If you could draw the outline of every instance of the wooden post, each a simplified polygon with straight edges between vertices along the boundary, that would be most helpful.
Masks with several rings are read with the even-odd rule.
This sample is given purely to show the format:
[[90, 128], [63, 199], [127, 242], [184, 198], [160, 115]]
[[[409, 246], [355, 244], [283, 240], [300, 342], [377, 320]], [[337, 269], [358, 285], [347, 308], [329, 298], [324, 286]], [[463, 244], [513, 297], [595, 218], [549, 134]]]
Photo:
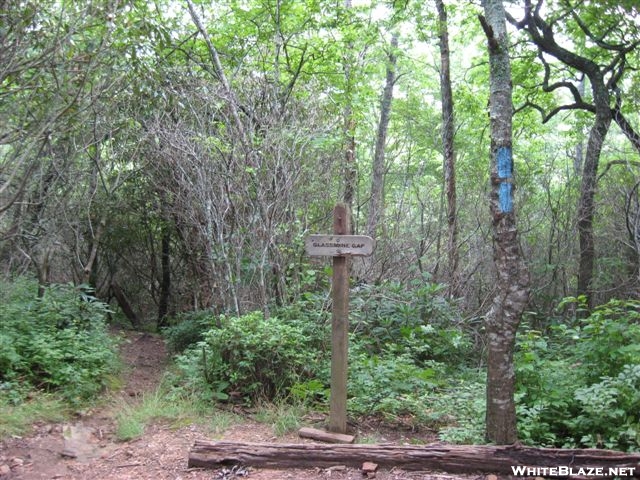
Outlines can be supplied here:
[[[350, 255], [333, 256], [332, 303], [332, 341], [331, 376], [329, 431], [344, 434], [346, 433], [347, 421], [346, 405], [347, 401], [348, 352], [349, 271]], [[334, 217], [333, 234], [338, 235], [348, 235], [350, 231], [350, 212], [345, 204], [337, 204], [334, 209]]]
[[348, 321], [349, 299], [349, 274], [350, 260], [352, 256], [368, 256], [372, 254], [375, 247], [375, 242], [372, 238], [367, 236], [349, 235], [350, 229], [350, 210], [345, 204], [337, 204], [334, 209], [334, 216], [333, 235], [310, 235], [305, 242], [305, 247], [308, 254], [314, 256], [333, 256], [332, 297], [332, 345], [331, 368], [330, 403], [329, 431], [341, 434], [346, 434], [347, 373], [348, 367]]

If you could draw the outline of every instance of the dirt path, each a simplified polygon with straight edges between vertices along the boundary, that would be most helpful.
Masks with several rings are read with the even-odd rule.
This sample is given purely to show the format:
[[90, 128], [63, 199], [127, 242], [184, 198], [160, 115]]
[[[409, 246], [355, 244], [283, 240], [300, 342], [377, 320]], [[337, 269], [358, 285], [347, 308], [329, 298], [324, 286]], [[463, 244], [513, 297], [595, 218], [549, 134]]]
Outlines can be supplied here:
[[[354, 469], [340, 469], [288, 470], [284, 471], [249, 469], [246, 475], [232, 475], [223, 470], [187, 469], [188, 451], [196, 439], [212, 439], [203, 426], [191, 425], [176, 429], [161, 423], [149, 425], [141, 438], [125, 442], [117, 442], [115, 434], [115, 418], [118, 406], [134, 402], [145, 393], [154, 391], [159, 384], [167, 364], [167, 355], [163, 341], [159, 336], [143, 333], [127, 332], [122, 347], [121, 354], [126, 367], [124, 388], [104, 407], [82, 413], [77, 419], [66, 424], [34, 424], [32, 435], [22, 438], [15, 438], [0, 442], [0, 480], [34, 480], [49, 479], [72, 480], [132, 479], [143, 480], [227, 480], [243, 478], [250, 480], [295, 480], [299, 479], [320, 480], [348, 480], [363, 479], [362, 473]], [[282, 442], [291, 443], [304, 441], [293, 435], [278, 439], [268, 425], [248, 420], [226, 430], [218, 439], [243, 442]], [[484, 478], [484, 476], [458, 476], [423, 472], [419, 473], [391, 470], [378, 472], [376, 478], [380, 480], [467, 480]]]

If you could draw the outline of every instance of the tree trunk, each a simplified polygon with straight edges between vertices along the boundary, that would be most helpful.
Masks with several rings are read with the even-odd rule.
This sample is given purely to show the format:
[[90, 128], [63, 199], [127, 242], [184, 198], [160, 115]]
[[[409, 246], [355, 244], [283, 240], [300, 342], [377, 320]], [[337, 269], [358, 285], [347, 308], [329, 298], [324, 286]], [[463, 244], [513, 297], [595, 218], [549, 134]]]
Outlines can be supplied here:
[[98, 223], [94, 234], [90, 224], [90, 232], [92, 236], [90, 239], [88, 259], [83, 268], [82, 279], [82, 284], [96, 287], [95, 283], [95, 266], [101, 239], [106, 227], [106, 221], [103, 217]]
[[578, 207], [578, 226], [580, 250], [577, 294], [586, 296], [590, 308], [594, 306], [592, 281], [595, 255], [595, 246], [593, 230], [593, 221], [595, 210], [594, 198], [597, 186], [597, 175], [599, 160], [605, 139], [612, 120], [612, 116], [609, 104], [609, 96], [604, 84], [604, 79], [599, 75], [590, 76], [594, 95], [594, 102], [596, 106], [596, 116], [589, 136], [582, 177], [580, 197]]
[[[596, 449], [544, 449], [515, 446], [468, 446], [444, 445], [410, 446], [359, 444], [261, 444], [226, 442], [212, 442], [197, 440], [189, 453], [188, 468], [218, 468], [224, 466], [241, 464], [248, 466], [268, 468], [326, 468], [337, 465], [358, 468], [365, 462], [373, 462], [384, 468], [401, 468], [407, 470], [440, 470], [452, 473], [488, 473], [514, 475], [512, 467], [547, 468], [573, 468], [571, 478], [588, 477], [590, 468], [601, 468], [609, 474], [609, 468], [636, 470], [617, 470], [622, 474], [638, 475], [640, 455]], [[548, 472], [530, 470], [528, 476], [548, 476]]]
[[[345, 107], [345, 123], [344, 132], [345, 140], [344, 163], [344, 186], [343, 203], [349, 207], [349, 211], [353, 212], [353, 207], [357, 177], [357, 171], [355, 151], [356, 147], [355, 134], [355, 123], [351, 106]], [[354, 233], [353, 227], [355, 222], [351, 222], [352, 234]]]
[[447, 254], [449, 290], [449, 295], [454, 298], [459, 295], [458, 286], [459, 288], [458, 269], [459, 255], [457, 243], [458, 231], [456, 208], [456, 187], [455, 164], [454, 135], [454, 110], [450, 71], [450, 55], [448, 35], [447, 13], [443, 0], [436, 0], [439, 22], [440, 56], [441, 60], [440, 81], [442, 108], [442, 129], [444, 185], [446, 200], [446, 210], [448, 234], [447, 239]]
[[124, 292], [117, 282], [113, 281], [111, 285], [111, 289], [115, 297], [117, 302], [126, 318], [130, 321], [132, 325], [135, 329], [139, 329], [141, 327], [141, 323], [139, 318], [136, 314], [131, 305]]
[[171, 277], [170, 256], [171, 252], [170, 245], [171, 235], [167, 226], [164, 226], [161, 242], [161, 275], [160, 290], [158, 306], [158, 318], [157, 323], [158, 327], [163, 327], [165, 324], [165, 318], [168, 314], [168, 310], [171, 286]]
[[[347, 44], [346, 53], [343, 57], [343, 65], [346, 97], [344, 109], [344, 151], [344, 185], [343, 202], [352, 213], [353, 211], [353, 204], [355, 193], [357, 177], [355, 132], [356, 124], [353, 112], [352, 100], [353, 78], [353, 61], [350, 54], [353, 48], [353, 44]], [[347, 10], [352, 8], [351, 0], [344, 0], [344, 5]], [[350, 223], [352, 230], [352, 234], [355, 222], [351, 221]]]
[[376, 232], [383, 213], [384, 180], [385, 168], [385, 149], [393, 95], [393, 89], [396, 79], [396, 67], [397, 59], [395, 51], [398, 47], [398, 34], [393, 34], [391, 40], [386, 71], [386, 80], [381, 101], [380, 117], [377, 132], [373, 162], [369, 209], [367, 223], [367, 234], [376, 239]]
[[492, 218], [494, 262], [497, 272], [496, 293], [485, 319], [488, 336], [486, 430], [486, 440], [498, 444], [509, 444], [517, 441], [516, 417], [514, 396], [515, 386], [515, 375], [513, 363], [513, 353], [517, 328], [529, 298], [529, 274], [519, 245], [513, 197], [514, 186], [512, 148], [512, 117], [513, 113], [511, 76], [504, 7], [501, 0], [483, 0], [484, 17], [480, 16], [481, 23], [487, 36], [490, 62], [491, 180], [490, 209]]
[[[581, 175], [584, 161], [584, 144], [582, 132], [582, 128], [577, 134], [577, 142], [575, 147], [574, 156], [574, 172], [577, 176]], [[585, 91], [585, 78], [584, 74], [581, 78], [577, 88], [580, 95], [584, 97]]]

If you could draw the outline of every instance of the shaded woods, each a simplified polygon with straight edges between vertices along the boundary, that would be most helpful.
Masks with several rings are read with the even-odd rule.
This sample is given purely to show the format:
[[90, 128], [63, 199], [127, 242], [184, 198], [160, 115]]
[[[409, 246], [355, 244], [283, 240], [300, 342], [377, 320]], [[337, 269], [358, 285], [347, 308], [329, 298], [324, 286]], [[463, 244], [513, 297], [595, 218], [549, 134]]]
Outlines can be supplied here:
[[[456, 393], [468, 408], [448, 440], [477, 440], [479, 405], [472, 402], [484, 386], [487, 362], [500, 368], [488, 372], [500, 405], [508, 404], [510, 422], [495, 439], [501, 444], [519, 437], [537, 444], [636, 448], [637, 423], [626, 412], [606, 423], [592, 417], [600, 404], [630, 413], [639, 399], [623, 385], [640, 362], [634, 344], [640, 267], [639, 124], [637, 95], [639, 56], [638, 7], [632, 0], [574, 4], [540, 0], [502, 10], [502, 2], [486, 0], [481, 7], [464, 2], [287, 0], [204, 2], [21, 2], [5, 0], [0, 14], [0, 267], [5, 283], [24, 295], [29, 277], [43, 305], [55, 285], [70, 284], [104, 307], [105, 322], [169, 330], [168, 339], [183, 344], [182, 368], [200, 378], [191, 386], [221, 400], [243, 386], [236, 378], [226, 378], [201, 356], [235, 362], [214, 339], [233, 319], [249, 331], [276, 338], [279, 327], [303, 332], [316, 359], [324, 361], [330, 261], [306, 256], [303, 243], [310, 233], [330, 233], [332, 205], [341, 200], [351, 208], [351, 233], [375, 235], [377, 248], [372, 258], [351, 260], [353, 359], [350, 414], [359, 415], [379, 406], [396, 421], [406, 415], [428, 425], [449, 424], [440, 393], [454, 391], [446, 376], [460, 367], [471, 379]], [[326, 372], [303, 359], [295, 378], [272, 377], [271, 397], [281, 389], [311, 403], [325, 400]], [[14, 367], [27, 352], [0, 355], [1, 382], [13, 382], [20, 374]], [[22, 331], [17, 323], [0, 336], [9, 345]], [[443, 411], [418, 413], [428, 399]], [[559, 382], [554, 365], [570, 372]]]

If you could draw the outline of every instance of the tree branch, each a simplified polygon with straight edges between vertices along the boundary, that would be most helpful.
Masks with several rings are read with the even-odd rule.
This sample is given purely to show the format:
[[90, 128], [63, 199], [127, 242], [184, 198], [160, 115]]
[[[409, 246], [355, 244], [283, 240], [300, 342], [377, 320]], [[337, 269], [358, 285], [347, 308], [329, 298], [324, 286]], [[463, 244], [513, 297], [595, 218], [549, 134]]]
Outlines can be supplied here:
[[496, 51], [499, 50], [499, 44], [494, 34], [492, 27], [488, 24], [486, 19], [483, 15], [479, 14], [478, 18], [487, 38], [490, 50]]
[[223, 88], [228, 97], [228, 102], [236, 127], [241, 138], [242, 145], [248, 155], [249, 150], [249, 144], [247, 140], [243, 123], [241, 121], [238, 111], [238, 103], [225, 74], [217, 52], [209, 37], [193, 4], [192, 0], [187, 0], [188, 8], [193, 21], [203, 38], [205, 42], [214, 67], [215, 73]]
[[612, 166], [617, 165], [628, 165], [640, 168], [640, 161], [634, 161], [623, 159], [616, 160], [608, 161], [603, 170], [598, 177], [598, 181], [609, 171]]
[[622, 131], [632, 144], [638, 153], [640, 153], [640, 136], [633, 127], [624, 116], [620, 110], [619, 104], [617, 103], [615, 108], [612, 109], [612, 115], [614, 120], [618, 125]]
[[565, 2], [571, 15], [580, 28], [585, 34], [588, 38], [592, 40], [597, 46], [606, 50], [623, 52], [627, 47], [623, 44], [613, 44], [603, 41], [609, 31], [613, 29], [613, 25], [605, 34], [600, 37], [598, 37], [592, 33], [588, 26], [584, 23], [576, 11], [575, 7], [574, 7], [567, 2]]

